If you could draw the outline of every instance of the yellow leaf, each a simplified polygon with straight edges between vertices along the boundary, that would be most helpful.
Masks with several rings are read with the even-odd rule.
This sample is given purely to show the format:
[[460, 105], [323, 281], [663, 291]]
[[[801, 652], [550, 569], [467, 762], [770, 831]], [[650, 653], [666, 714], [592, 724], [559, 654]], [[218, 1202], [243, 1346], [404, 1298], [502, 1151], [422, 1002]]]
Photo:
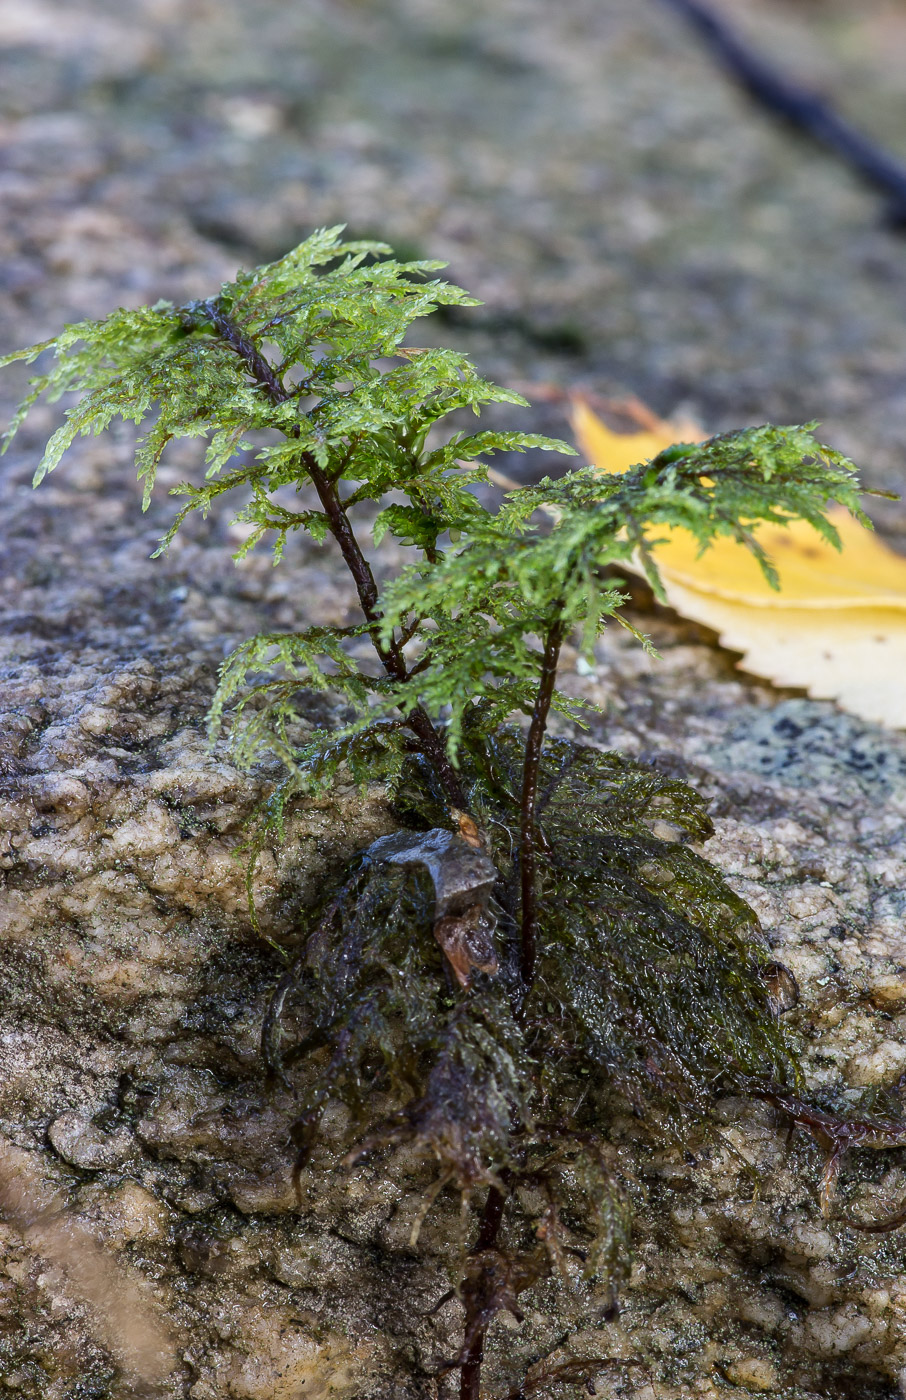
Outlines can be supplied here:
[[[716, 630], [724, 646], [743, 653], [742, 667], [779, 685], [806, 689], [812, 697], [835, 699], [854, 714], [895, 727], [906, 727], [906, 562], [838, 506], [827, 513], [842, 538], [843, 552], [834, 550], [804, 521], [786, 527], [760, 526], [756, 535], [778, 569], [782, 592], [771, 589], [748, 549], [724, 537], [699, 558], [695, 537], [680, 528], [672, 530], [654, 552], [670, 605], [682, 615]], [[702, 431], [695, 423], [655, 421], [643, 432], [628, 435], [611, 432], [580, 398], [573, 405], [573, 426], [581, 449], [602, 472], [622, 472], [678, 441], [701, 441]]]
[[581, 397], [577, 396], [572, 399], [572, 425], [580, 448], [601, 471], [608, 473], [621, 473], [633, 466], [650, 460], [667, 447], [679, 442], [700, 442], [704, 435], [700, 426], [692, 420], [664, 421], [652, 416], [650, 429], [641, 432], [628, 434], [615, 432], [608, 428]]
[[757, 608], [693, 590], [671, 581], [665, 589], [671, 606], [683, 616], [714, 629], [725, 648], [743, 653], [740, 668], [780, 686], [804, 689], [813, 699], [831, 699], [860, 717], [896, 728], [906, 727], [906, 623], [902, 609], [863, 607], [819, 610], [799, 608], [774, 609]]
[[[786, 527], [763, 525], [754, 532], [780, 573], [782, 593], [771, 588], [751, 552], [728, 537], [720, 538], [699, 558], [697, 541], [687, 530], [665, 530], [666, 540], [655, 553], [662, 575], [691, 588], [755, 606], [781, 608], [889, 607], [906, 609], [906, 560], [896, 554], [841, 507], [831, 507], [827, 516], [840, 535], [845, 555], [826, 542], [803, 520]], [[618, 435], [604, 425], [583, 400], [575, 400], [572, 423], [581, 448], [601, 471], [616, 474], [651, 458], [675, 442], [702, 440], [702, 428], [691, 421], [660, 421], [656, 431]]]
[[699, 559], [698, 545], [689, 532], [676, 529], [656, 553], [659, 566], [674, 582], [757, 608], [788, 609], [888, 608], [906, 610], [906, 563], [841, 507], [831, 507], [826, 515], [839, 532], [843, 549], [839, 552], [821, 538], [807, 522], [797, 521], [786, 527], [763, 525], [754, 532], [779, 571], [782, 592], [771, 589], [752, 554], [727, 536], [721, 538]]

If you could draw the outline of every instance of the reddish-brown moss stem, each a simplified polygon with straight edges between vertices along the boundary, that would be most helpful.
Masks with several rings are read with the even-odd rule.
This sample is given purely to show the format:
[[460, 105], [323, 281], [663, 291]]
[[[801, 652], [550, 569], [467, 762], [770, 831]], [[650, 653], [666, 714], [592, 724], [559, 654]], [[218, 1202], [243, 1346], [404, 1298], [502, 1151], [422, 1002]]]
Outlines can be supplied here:
[[[395, 680], [405, 682], [411, 678], [400, 645], [395, 639], [382, 644], [378, 630], [381, 615], [378, 604], [378, 591], [371, 568], [358, 543], [333, 479], [322, 469], [311, 453], [302, 450], [299, 459], [314, 485], [331, 531], [354, 582], [362, 611], [371, 628], [372, 643], [387, 674]], [[274, 404], [283, 404], [293, 396], [251, 340], [244, 335], [217, 304], [205, 303], [204, 315], [224, 342], [241, 358], [252, 378], [264, 389]], [[407, 717], [406, 724], [419, 741], [422, 751], [437, 773], [449, 801], [456, 807], [465, 807], [463, 791], [442, 740], [425, 710], [419, 705]]]
[[537, 786], [544, 735], [554, 691], [559, 654], [564, 634], [563, 625], [557, 622], [550, 629], [545, 639], [540, 678], [526, 744], [521, 797], [520, 862], [521, 897], [521, 974], [526, 988], [530, 987], [534, 977], [537, 953], [537, 872], [538, 836], [536, 821]]
[[[310, 453], [304, 452], [301, 458], [314, 485], [335, 539], [354, 581], [363, 613], [372, 627], [371, 636], [373, 644], [386, 671], [393, 679], [404, 682], [411, 678], [398, 642], [391, 640], [385, 646], [379, 639], [377, 626], [381, 619], [378, 603], [378, 592], [371, 568], [358, 543], [335, 486], [327, 477]], [[465, 807], [465, 802], [461, 787], [442, 740], [424, 709], [418, 705], [407, 718], [408, 727], [415, 733], [427, 758], [437, 772], [449, 800], [457, 807]]]
[[[505, 1197], [498, 1187], [492, 1186], [488, 1192], [481, 1218], [477, 1240], [472, 1253], [477, 1254], [495, 1247], [502, 1219]], [[480, 1400], [480, 1379], [484, 1348], [485, 1330], [483, 1327], [473, 1339], [462, 1365], [461, 1371], [460, 1400]], [[466, 1324], [468, 1328], [469, 1319], [467, 1314]]]

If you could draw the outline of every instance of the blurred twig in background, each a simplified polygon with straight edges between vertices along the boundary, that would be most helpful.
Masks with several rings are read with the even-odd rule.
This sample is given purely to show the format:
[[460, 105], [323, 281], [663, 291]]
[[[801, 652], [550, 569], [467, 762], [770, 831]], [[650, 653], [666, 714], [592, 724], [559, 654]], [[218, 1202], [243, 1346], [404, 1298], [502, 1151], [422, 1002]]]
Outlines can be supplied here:
[[177, 1364], [173, 1344], [147, 1286], [139, 1277], [119, 1264], [108, 1250], [104, 1250], [69, 1210], [61, 1192], [50, 1187], [42, 1177], [42, 1163], [37, 1153], [28, 1153], [0, 1137], [0, 1218], [17, 1228], [26, 1246], [46, 1261], [43, 1285], [62, 1301], [67, 1297], [85, 1305], [94, 1319], [94, 1332], [132, 1381], [134, 1395], [156, 1395]]
[[906, 230], [906, 165], [864, 135], [837, 112], [831, 104], [819, 94], [801, 86], [748, 46], [738, 33], [707, 5], [697, 0], [662, 0], [672, 9], [684, 17], [702, 38], [725, 69], [760, 103], [806, 133], [837, 156], [888, 197], [887, 218], [891, 225]]

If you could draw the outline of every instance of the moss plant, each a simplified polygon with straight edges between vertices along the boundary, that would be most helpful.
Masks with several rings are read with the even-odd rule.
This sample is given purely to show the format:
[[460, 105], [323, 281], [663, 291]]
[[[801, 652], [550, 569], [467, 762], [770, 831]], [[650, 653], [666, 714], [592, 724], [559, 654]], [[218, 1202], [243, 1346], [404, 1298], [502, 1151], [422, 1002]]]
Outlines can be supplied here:
[[[785, 971], [769, 961], [754, 914], [690, 845], [712, 831], [701, 799], [688, 787], [635, 762], [545, 734], [551, 708], [582, 717], [555, 685], [560, 646], [573, 636], [586, 657], [607, 621], [629, 627], [613, 568], [638, 557], [660, 593], [652, 548], [664, 526], [685, 526], [705, 549], [721, 533], [742, 541], [777, 582], [751, 526], [803, 519], [835, 541], [824, 510], [835, 499], [862, 518], [853, 465], [802, 428], [759, 427], [675, 447], [615, 478], [583, 468], [508, 494], [494, 513], [474, 493], [489, 454], [538, 448], [571, 453], [565, 444], [517, 432], [452, 430], [445, 421], [461, 410], [524, 400], [484, 380], [462, 353], [404, 344], [411, 323], [442, 305], [475, 305], [460, 289], [430, 278], [440, 263], [396, 263], [382, 244], [342, 243], [337, 229], [320, 232], [278, 262], [241, 274], [208, 300], [113, 313], [7, 358], [31, 360], [53, 351], [10, 431], [39, 397], [79, 396], [48, 445], [35, 482], [55, 467], [77, 434], [101, 433], [116, 415], [148, 426], [136, 453], [148, 503], [160, 457], [173, 437], [206, 438], [206, 479], [177, 489], [186, 500], [161, 548], [193, 509], [206, 512], [222, 493], [240, 492], [239, 520], [253, 527], [240, 556], [268, 537], [278, 561], [288, 534], [299, 529], [338, 548], [358, 591], [359, 623], [253, 636], [225, 661], [210, 715], [212, 734], [227, 724], [240, 762], [276, 754], [287, 772], [265, 811], [266, 829], [281, 828], [288, 804], [333, 781], [341, 765], [358, 780], [384, 779], [405, 834], [378, 842], [337, 879], [271, 1003], [262, 1044], [270, 1071], [285, 1078], [302, 1058], [307, 1064], [297, 1135], [302, 1160], [331, 1098], [351, 1106], [348, 1161], [406, 1139], [438, 1166], [432, 1198], [449, 1185], [475, 1206], [477, 1220], [455, 1284], [465, 1314], [462, 1347], [445, 1368], [459, 1371], [462, 1400], [478, 1400], [485, 1331], [502, 1308], [519, 1315], [519, 1293], [576, 1258], [615, 1293], [628, 1261], [629, 1213], [607, 1140], [616, 1102], [674, 1130], [706, 1116], [717, 1090], [765, 1096], [824, 1144], [832, 1173], [846, 1145], [902, 1141], [900, 1124], [846, 1123], [803, 1102], [794, 1053], [776, 1013]], [[301, 691], [327, 690], [345, 701], [347, 721], [313, 734], [298, 725]], [[363, 541], [392, 535], [412, 560], [380, 590]], [[372, 1106], [375, 1087], [399, 1106], [381, 1120]], [[297, 1043], [287, 1044], [291, 1003]]]

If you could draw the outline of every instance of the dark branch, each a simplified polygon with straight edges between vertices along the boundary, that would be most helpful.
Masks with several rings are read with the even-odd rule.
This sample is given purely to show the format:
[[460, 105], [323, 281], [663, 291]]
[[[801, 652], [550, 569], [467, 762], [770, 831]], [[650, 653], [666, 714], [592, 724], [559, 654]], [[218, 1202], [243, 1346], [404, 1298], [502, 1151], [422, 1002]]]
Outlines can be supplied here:
[[[479, 1227], [478, 1239], [471, 1253], [476, 1255], [495, 1247], [501, 1224], [505, 1199], [503, 1194], [497, 1187], [491, 1186], [488, 1192]], [[480, 1377], [484, 1351], [485, 1327], [480, 1327], [471, 1341], [461, 1369], [460, 1400], [480, 1400]], [[479, 1310], [479, 1299], [471, 1300], [466, 1296], [466, 1330], [467, 1336], [474, 1321], [472, 1313]]]
[[[300, 459], [314, 485], [331, 530], [354, 581], [361, 608], [371, 628], [371, 640], [386, 672], [394, 681], [405, 682], [411, 678], [399, 642], [392, 640], [384, 646], [379, 640], [377, 626], [381, 619], [378, 603], [378, 589], [370, 566], [358, 543], [334, 482], [322, 469], [311, 453], [301, 449]], [[276, 405], [285, 403], [291, 396], [255, 345], [213, 301], [190, 307], [191, 319], [201, 318], [209, 322], [223, 341], [231, 347], [244, 363], [250, 375], [266, 392]], [[466, 805], [460, 783], [446, 753], [445, 746], [425, 710], [419, 705], [405, 721], [418, 739], [426, 756], [437, 772], [449, 801], [458, 808]]]
[[728, 72], [760, 103], [806, 133], [835, 154], [865, 179], [888, 196], [890, 201], [888, 214], [891, 224], [906, 225], [906, 166], [864, 135], [844, 118], [819, 94], [802, 87], [748, 47], [732, 27], [699, 0], [662, 0], [668, 6], [682, 15], [699, 34]]
[[555, 623], [546, 637], [539, 684], [526, 744], [521, 801], [520, 875], [521, 881], [521, 972], [526, 988], [531, 986], [535, 971], [537, 934], [537, 870], [538, 834], [536, 824], [537, 783], [544, 735], [555, 686], [558, 659], [564, 633], [559, 623]]
[[268, 362], [249, 338], [245, 336], [215, 302], [203, 303], [199, 309], [204, 318], [210, 321], [220, 337], [232, 348], [247, 365], [251, 377], [264, 387], [275, 404], [284, 403], [290, 396]]

